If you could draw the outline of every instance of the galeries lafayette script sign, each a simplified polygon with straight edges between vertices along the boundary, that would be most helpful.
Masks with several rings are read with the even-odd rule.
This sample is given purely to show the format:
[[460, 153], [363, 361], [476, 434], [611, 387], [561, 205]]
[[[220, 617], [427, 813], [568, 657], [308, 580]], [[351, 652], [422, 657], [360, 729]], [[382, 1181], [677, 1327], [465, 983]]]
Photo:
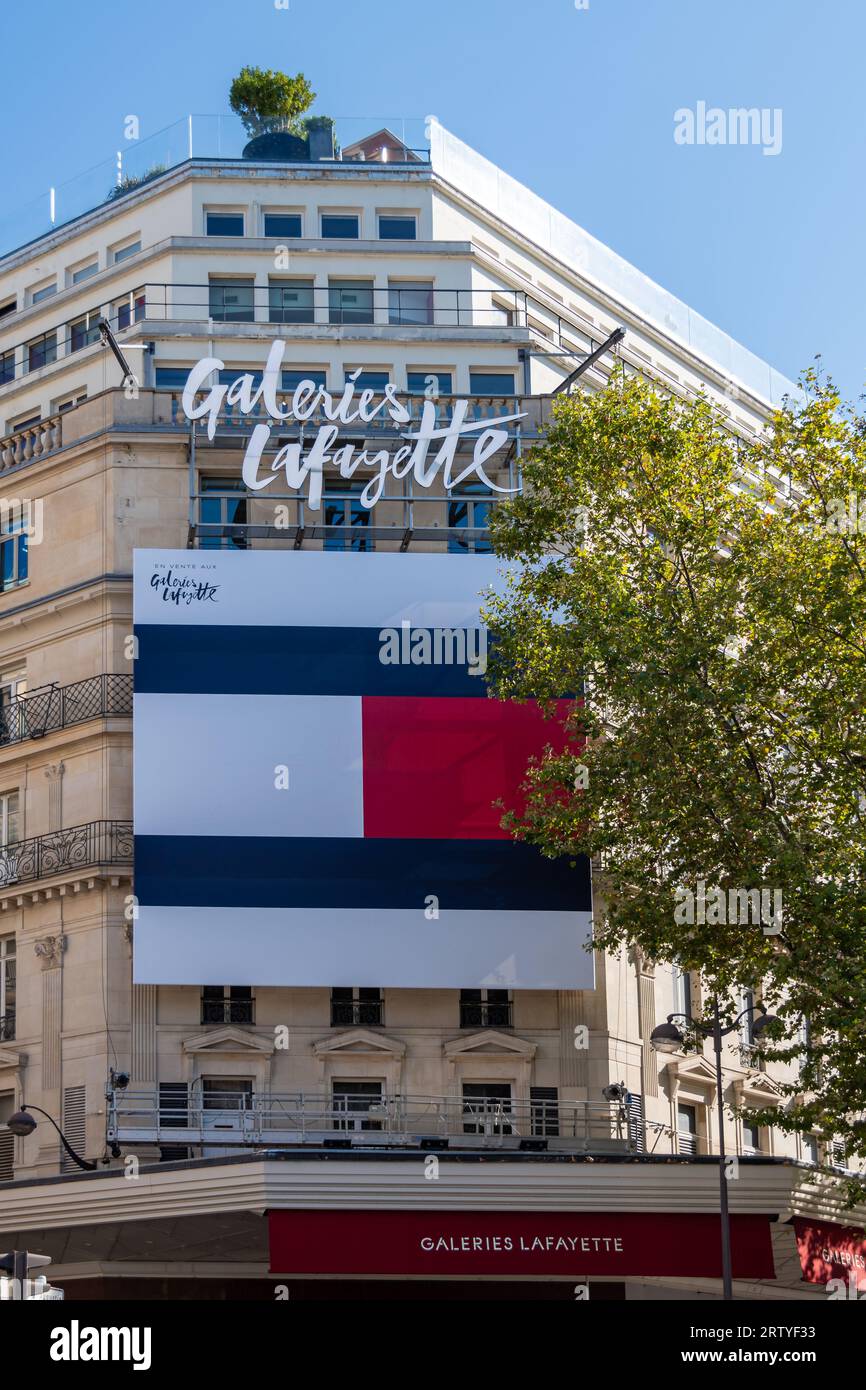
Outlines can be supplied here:
[[[525, 417], [525, 411], [478, 421], [466, 419], [470, 403], [463, 399], [454, 400], [449, 419], [439, 424], [435, 402], [425, 397], [417, 423], [390, 382], [380, 391], [356, 388], [361, 369], [351, 373], [339, 398], [311, 380], [302, 380], [281, 406], [277, 397], [286, 342], [275, 339], [260, 381], [251, 373], [240, 374], [231, 384], [204, 385], [213, 373], [224, 371], [224, 362], [211, 356], [200, 360], [190, 372], [182, 394], [182, 408], [189, 421], [207, 418], [207, 437], [213, 440], [221, 412], [227, 405], [243, 416], [268, 417], [255, 423], [243, 457], [242, 476], [247, 488], [255, 493], [269, 487], [283, 471], [289, 492], [308, 487], [307, 505], [316, 511], [321, 504], [325, 466], [349, 481], [359, 468], [373, 470], [358, 498], [363, 506], [371, 509], [382, 496], [388, 476], [401, 480], [411, 475], [417, 488], [430, 489], [440, 475], [446, 492], [472, 477], [500, 494], [518, 491], [496, 485], [485, 471], [485, 464], [509, 442], [508, 425]], [[406, 442], [395, 449], [367, 450], [339, 442], [340, 426], [359, 426], [389, 419]], [[274, 428], [291, 421], [302, 424], [316, 417], [327, 422], [320, 424], [307, 449], [300, 440], [284, 444], [268, 465], [261, 460]], [[473, 444], [472, 459], [459, 471], [454, 471], [457, 448], [464, 438]]]

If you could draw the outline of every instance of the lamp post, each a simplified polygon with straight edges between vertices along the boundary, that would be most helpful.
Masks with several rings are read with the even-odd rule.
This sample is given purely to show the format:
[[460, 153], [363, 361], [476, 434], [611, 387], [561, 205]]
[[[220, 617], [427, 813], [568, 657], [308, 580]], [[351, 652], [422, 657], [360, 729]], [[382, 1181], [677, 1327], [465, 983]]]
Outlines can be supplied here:
[[761, 1016], [755, 1020], [752, 1030], [753, 1037], [758, 1038], [769, 1025], [777, 1020], [761, 1005], [751, 1005], [742, 1011], [732, 1023], [723, 1027], [721, 1021], [718, 996], [714, 996], [711, 1023], [699, 1021], [686, 1014], [672, 1014], [667, 1016], [667, 1021], [654, 1029], [649, 1041], [655, 1051], [671, 1054], [678, 1052], [684, 1045], [683, 1033], [674, 1024], [674, 1019], [682, 1019], [701, 1037], [712, 1037], [714, 1044], [719, 1137], [719, 1178], [723, 1295], [724, 1300], [732, 1300], [732, 1275], [730, 1229], [724, 1136], [723, 1089], [721, 1051], [722, 1039], [737, 1030], [743, 1018], [758, 1012]]
[[29, 1112], [36, 1111], [47, 1119], [56, 1130], [67, 1153], [80, 1168], [86, 1171], [94, 1171], [98, 1168], [97, 1162], [81, 1158], [71, 1146], [59, 1126], [50, 1114], [39, 1107], [31, 1104], [27, 1105], [22, 1104], [21, 1109], [10, 1117], [7, 1122], [8, 1127], [17, 1137], [25, 1137], [31, 1134], [37, 1126], [37, 1122]]

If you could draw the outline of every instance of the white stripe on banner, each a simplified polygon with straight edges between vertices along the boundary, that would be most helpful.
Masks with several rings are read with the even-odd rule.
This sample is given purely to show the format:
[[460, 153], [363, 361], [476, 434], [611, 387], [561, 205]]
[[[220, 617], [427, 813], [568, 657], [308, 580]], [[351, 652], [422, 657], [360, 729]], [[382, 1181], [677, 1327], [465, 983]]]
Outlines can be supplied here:
[[137, 694], [134, 700], [136, 753], [134, 788], [135, 827], [137, 835], [363, 837], [363, 781], [360, 697], [346, 696]]
[[423, 909], [407, 910], [254, 909], [141, 906], [135, 927], [134, 981], [165, 985], [244, 984], [290, 981], [293, 986], [337, 986], [447, 988], [593, 989], [593, 955], [582, 947], [590, 938], [591, 915], [587, 912], [570, 913], [442, 911], [437, 919], [426, 919]]
[[134, 556], [135, 624], [275, 626], [398, 627], [405, 620], [418, 627], [479, 627], [482, 590], [505, 588], [505, 562], [494, 556], [336, 552], [326, 555], [327, 582], [323, 584], [322, 553], [315, 552], [245, 551], [136, 550]]

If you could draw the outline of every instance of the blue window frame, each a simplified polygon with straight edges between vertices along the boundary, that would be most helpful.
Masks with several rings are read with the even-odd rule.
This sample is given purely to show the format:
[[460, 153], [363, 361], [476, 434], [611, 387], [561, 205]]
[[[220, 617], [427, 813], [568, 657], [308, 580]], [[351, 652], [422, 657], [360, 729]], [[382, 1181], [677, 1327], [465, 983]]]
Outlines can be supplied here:
[[318, 369], [298, 370], [291, 369], [281, 371], [281, 391], [286, 392], [293, 392], [302, 381], [312, 381], [316, 386], [326, 387], [326, 371]]
[[302, 219], [300, 214], [264, 213], [264, 237], [300, 238], [302, 234]]
[[417, 239], [417, 224], [415, 216], [380, 215], [378, 221], [379, 239], [400, 239], [413, 240]]
[[449, 529], [448, 546], [449, 553], [490, 553], [492, 548], [488, 536], [476, 537], [461, 535], [459, 531], [486, 530], [489, 524], [489, 515], [492, 503], [492, 490], [484, 483], [461, 484], [450, 494], [448, 505], [448, 528], [457, 528], [456, 532]]
[[480, 396], [503, 396], [515, 394], [515, 378], [513, 372], [484, 371], [470, 372], [470, 394]]
[[26, 514], [23, 503], [8, 509], [0, 536], [0, 592], [5, 592], [25, 582], [28, 577], [28, 561], [29, 557], [27, 527], [29, 523], [29, 503]]
[[355, 389], [357, 393], [365, 390], [371, 390], [382, 393], [390, 380], [390, 374], [386, 371], [361, 371], [355, 381]]
[[435, 399], [437, 395], [449, 395], [453, 393], [453, 380], [451, 372], [442, 372], [431, 369], [427, 371], [407, 372], [407, 384], [409, 394], [427, 395], [429, 390], [430, 397]]
[[0, 355], [0, 386], [15, 379], [15, 356], [14, 349]]
[[206, 232], [208, 236], [244, 236], [244, 213], [227, 213], [209, 212], [206, 216]]
[[70, 351], [77, 351], [98, 341], [99, 337], [98, 321], [100, 317], [100, 310], [96, 309], [86, 314], [79, 319], [71, 322], [69, 326], [70, 334]]
[[32, 372], [55, 361], [57, 356], [57, 336], [56, 331], [41, 336], [27, 344], [27, 350], [28, 370]]
[[343, 528], [337, 535], [326, 535], [323, 545], [325, 551], [371, 551], [373, 547], [372, 541], [367, 532], [370, 522], [370, 511], [362, 505], [358, 495], [366, 484], [341, 482], [324, 489], [324, 525]]
[[321, 238], [326, 239], [359, 239], [359, 217], [354, 215], [321, 214]]
[[175, 390], [182, 389], [186, 384], [191, 368], [157, 367], [155, 374], [155, 384], [158, 389], [171, 389]]

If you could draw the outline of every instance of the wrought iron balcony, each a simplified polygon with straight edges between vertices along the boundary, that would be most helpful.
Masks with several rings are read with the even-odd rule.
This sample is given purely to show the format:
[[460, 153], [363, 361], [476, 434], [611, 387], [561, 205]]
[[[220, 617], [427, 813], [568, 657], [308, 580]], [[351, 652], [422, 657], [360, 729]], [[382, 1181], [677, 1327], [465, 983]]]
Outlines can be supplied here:
[[133, 679], [131, 674], [111, 674], [105, 673], [63, 686], [52, 683], [36, 688], [0, 706], [0, 746], [42, 736], [51, 731], [76, 725], [96, 718], [112, 716], [132, 716]]
[[10, 1011], [5, 1015], [0, 1017], [0, 1043], [11, 1041], [15, 1039], [15, 1030], [16, 1016], [14, 1012]]
[[624, 1108], [615, 1103], [561, 1101], [547, 1108], [536, 1101], [488, 1102], [441, 1096], [352, 1096], [349, 1100], [319, 1092], [276, 1095], [200, 1094], [195, 1087], [160, 1104], [157, 1089], [147, 1092], [111, 1091], [106, 1137], [125, 1147], [143, 1144], [168, 1148], [173, 1155], [180, 1149], [273, 1148], [323, 1144], [336, 1136], [355, 1144], [419, 1149], [433, 1139], [448, 1140], [451, 1148], [519, 1149], [528, 1140], [535, 1147], [578, 1153], [638, 1153], [643, 1134], [638, 1135]]
[[131, 822], [106, 820], [87, 823], [8, 844], [0, 850], [0, 889], [37, 881], [47, 877], [105, 865], [133, 867], [133, 828]]

